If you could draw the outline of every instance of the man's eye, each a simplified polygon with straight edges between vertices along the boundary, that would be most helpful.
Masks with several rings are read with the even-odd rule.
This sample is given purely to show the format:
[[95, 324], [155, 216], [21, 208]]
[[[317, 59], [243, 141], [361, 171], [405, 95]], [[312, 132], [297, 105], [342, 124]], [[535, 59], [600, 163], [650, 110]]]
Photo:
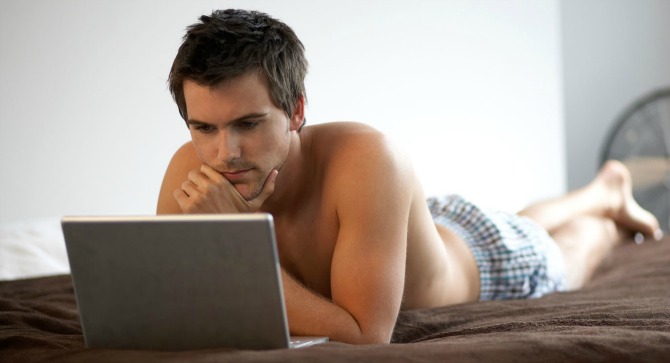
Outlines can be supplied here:
[[240, 128], [245, 130], [249, 130], [253, 129], [259, 125], [261, 123], [259, 122], [246, 121], [242, 121], [237, 124], [237, 126]]
[[210, 133], [214, 131], [214, 127], [213, 127], [209, 125], [198, 125], [194, 127], [195, 130], [202, 133]]

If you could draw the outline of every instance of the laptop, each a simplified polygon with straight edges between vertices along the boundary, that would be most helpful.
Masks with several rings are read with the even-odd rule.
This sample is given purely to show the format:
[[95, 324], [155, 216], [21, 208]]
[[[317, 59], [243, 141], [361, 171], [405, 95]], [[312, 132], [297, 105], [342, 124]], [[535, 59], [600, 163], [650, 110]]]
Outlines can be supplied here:
[[80, 318], [87, 347], [96, 348], [167, 350], [185, 350], [227, 347], [242, 349], [272, 349], [305, 347], [328, 341], [327, 337], [289, 337], [272, 215], [254, 214], [146, 216], [124, 217], [65, 217], [61, 220]]

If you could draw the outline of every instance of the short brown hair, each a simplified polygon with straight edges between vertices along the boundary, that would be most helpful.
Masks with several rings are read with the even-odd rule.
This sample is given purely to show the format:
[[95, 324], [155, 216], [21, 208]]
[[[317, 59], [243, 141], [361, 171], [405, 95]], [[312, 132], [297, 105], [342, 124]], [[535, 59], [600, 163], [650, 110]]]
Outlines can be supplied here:
[[182, 118], [186, 121], [188, 117], [183, 88], [184, 81], [188, 79], [205, 86], [213, 87], [223, 82], [253, 71], [263, 72], [269, 83], [270, 94], [274, 102], [290, 117], [300, 97], [306, 97], [304, 82], [308, 67], [304, 52], [304, 47], [290, 27], [264, 13], [252, 11], [228, 9], [213, 11], [210, 16], [204, 15], [199, 18], [199, 22], [188, 27], [169, 74], [169, 89], [178, 107]]

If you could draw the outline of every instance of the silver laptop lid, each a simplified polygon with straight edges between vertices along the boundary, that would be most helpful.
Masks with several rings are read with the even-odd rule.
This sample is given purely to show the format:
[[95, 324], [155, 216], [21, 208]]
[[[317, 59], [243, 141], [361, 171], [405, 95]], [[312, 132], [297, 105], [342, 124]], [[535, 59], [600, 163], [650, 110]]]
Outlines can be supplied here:
[[240, 215], [186, 215], [131, 217], [64, 217], [62, 224], [81, 321], [87, 346], [105, 348], [179, 350], [219, 347], [232, 347], [244, 349], [268, 349], [289, 347], [289, 338], [272, 217], [268, 214], [244, 214]]

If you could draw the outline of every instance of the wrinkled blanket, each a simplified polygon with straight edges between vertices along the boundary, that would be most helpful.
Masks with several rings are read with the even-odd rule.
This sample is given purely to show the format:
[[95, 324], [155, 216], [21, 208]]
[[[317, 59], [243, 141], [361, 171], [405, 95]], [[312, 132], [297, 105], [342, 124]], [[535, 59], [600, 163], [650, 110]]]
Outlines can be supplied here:
[[577, 291], [553, 294], [539, 299], [472, 303], [440, 308], [405, 311], [400, 314], [393, 336], [393, 344], [356, 346], [335, 342], [298, 350], [248, 351], [225, 349], [173, 352], [85, 349], [70, 276], [66, 275], [0, 282], [0, 362], [257, 362], [303, 361], [334, 362], [364, 361], [386, 363], [396, 361], [423, 362], [516, 362], [529, 360], [547, 362], [580, 362], [607, 361], [670, 362], [670, 237], [660, 242], [648, 242], [642, 245], [627, 244], [616, 249], [584, 289]]

